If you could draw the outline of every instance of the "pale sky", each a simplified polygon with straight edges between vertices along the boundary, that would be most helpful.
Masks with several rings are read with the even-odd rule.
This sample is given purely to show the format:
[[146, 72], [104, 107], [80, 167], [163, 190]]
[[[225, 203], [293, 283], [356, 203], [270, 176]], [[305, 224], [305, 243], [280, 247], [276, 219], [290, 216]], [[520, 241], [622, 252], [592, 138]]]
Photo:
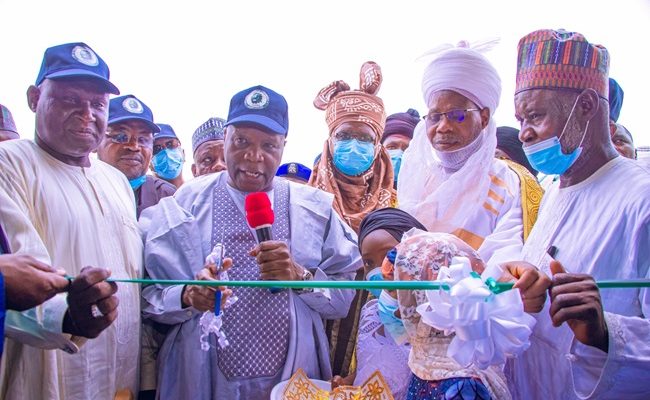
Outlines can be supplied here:
[[647, 98], [650, 91], [650, 59], [647, 42], [650, 38], [650, 0], [588, 1], [553, 0], [535, 1], [385, 1], [381, 0], [275, 1], [84, 1], [0, 1], [0, 30], [1, 44], [0, 103], [10, 108], [22, 137], [33, 138], [33, 115], [27, 106], [25, 90], [35, 79], [46, 47], [69, 42], [86, 42], [109, 64], [112, 80], [124, 94], [134, 94], [152, 108], [156, 122], [171, 124], [183, 143], [188, 160], [185, 167], [186, 179], [191, 177], [191, 136], [195, 129], [211, 116], [226, 118], [230, 99], [235, 92], [260, 83], [284, 95], [289, 103], [290, 125], [283, 162], [296, 161], [311, 166], [328, 135], [323, 112], [314, 108], [312, 102], [318, 91], [332, 81], [342, 79], [357, 89], [359, 69], [363, 62], [371, 60], [381, 65], [384, 79], [379, 95], [383, 100], [388, 114], [415, 108], [423, 115], [427, 110], [421, 95], [420, 83], [425, 62], [416, 60], [426, 51], [441, 44], [500, 38], [500, 44], [487, 55], [500, 73], [503, 85], [501, 103], [494, 116], [498, 125], [518, 126], [514, 117], [513, 100], [517, 41], [525, 34], [543, 28], [562, 28], [584, 34], [589, 41], [607, 46], [611, 56], [610, 75], [618, 81], [626, 93], [619, 121], [632, 132], [636, 145], [650, 145]]

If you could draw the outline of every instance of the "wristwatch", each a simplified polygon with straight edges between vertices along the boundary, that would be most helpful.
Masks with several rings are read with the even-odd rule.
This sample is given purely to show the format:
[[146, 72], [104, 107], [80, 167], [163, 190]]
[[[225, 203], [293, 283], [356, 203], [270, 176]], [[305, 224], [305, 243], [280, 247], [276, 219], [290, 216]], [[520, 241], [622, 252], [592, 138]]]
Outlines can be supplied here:
[[314, 277], [312, 273], [306, 268], [303, 268], [302, 280], [305, 281], [310, 281], [314, 279]]
[[[313, 274], [306, 268], [303, 267], [302, 281], [312, 281], [314, 278]], [[315, 290], [312, 288], [298, 288], [296, 289], [292, 289], [298, 294], [311, 293]]]

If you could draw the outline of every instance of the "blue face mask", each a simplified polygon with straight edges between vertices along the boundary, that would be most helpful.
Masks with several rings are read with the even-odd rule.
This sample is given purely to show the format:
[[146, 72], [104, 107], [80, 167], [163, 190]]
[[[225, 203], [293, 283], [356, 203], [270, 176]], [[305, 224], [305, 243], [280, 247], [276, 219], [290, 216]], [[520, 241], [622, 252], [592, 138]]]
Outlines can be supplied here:
[[129, 180], [129, 183], [132, 188], [134, 191], [141, 187], [145, 182], [146, 180], [146, 175], [143, 175], [139, 177], [134, 179]]
[[569, 121], [577, 104], [577, 99], [559, 137], [554, 136], [532, 145], [523, 148], [524, 152], [532, 167], [538, 171], [546, 175], [562, 175], [572, 166], [579, 157], [582, 151], [582, 143], [585, 137], [589, 122], [587, 123], [578, 147], [568, 154], [563, 154], [560, 139], [564, 134]]
[[333, 162], [336, 168], [344, 174], [351, 176], [359, 176], [370, 168], [374, 160], [375, 147], [373, 143], [361, 141], [354, 139], [343, 140], [335, 141], [334, 146]]
[[393, 168], [394, 172], [394, 182], [397, 183], [398, 176], [401, 165], [401, 160], [404, 152], [400, 149], [390, 149], [392, 150], [388, 150]]
[[[383, 276], [382, 274], [381, 267], [377, 267], [372, 270], [366, 275], [366, 280], [369, 281], [383, 281]], [[382, 290], [380, 289], [369, 289], [369, 291], [375, 298], [379, 298]]]
[[174, 179], [180, 175], [184, 161], [182, 152], [180, 148], [174, 149], [166, 149], [162, 150], [152, 157], [152, 163], [154, 170], [159, 177], [169, 180]]
[[406, 330], [401, 319], [395, 316], [395, 313], [398, 309], [398, 301], [391, 296], [386, 291], [382, 291], [378, 300], [378, 313], [385, 330], [387, 331], [397, 344], [403, 344], [408, 340]]

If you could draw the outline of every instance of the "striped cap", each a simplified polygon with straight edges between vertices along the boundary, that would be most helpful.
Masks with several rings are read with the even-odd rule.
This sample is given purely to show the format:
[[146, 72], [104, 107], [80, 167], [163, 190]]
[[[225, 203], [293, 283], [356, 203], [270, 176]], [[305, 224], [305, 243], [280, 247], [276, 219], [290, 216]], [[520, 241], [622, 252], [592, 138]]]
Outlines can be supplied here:
[[224, 140], [224, 126], [227, 122], [221, 118], [210, 118], [198, 128], [195, 131], [192, 137], [192, 148], [194, 153], [200, 145], [208, 141], [217, 140]]
[[582, 34], [563, 30], [538, 30], [525, 36], [519, 41], [516, 82], [516, 93], [531, 89], [553, 89], [557, 88], [581, 90], [589, 88], [593, 89], [604, 99], [608, 99], [608, 82], [609, 56], [607, 50], [602, 46], [589, 43]]

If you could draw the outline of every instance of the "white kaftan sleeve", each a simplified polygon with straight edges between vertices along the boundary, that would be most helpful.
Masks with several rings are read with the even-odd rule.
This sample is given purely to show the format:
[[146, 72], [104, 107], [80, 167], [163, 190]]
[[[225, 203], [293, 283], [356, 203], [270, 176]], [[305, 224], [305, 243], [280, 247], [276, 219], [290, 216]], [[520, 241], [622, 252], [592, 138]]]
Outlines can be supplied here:
[[79, 348], [87, 339], [62, 333], [62, 324], [63, 318], [68, 307], [65, 295], [57, 295], [39, 307], [21, 312], [9, 310], [7, 311], [5, 321], [5, 336], [24, 344], [43, 349], [60, 349], [71, 354], [79, 352]]
[[520, 259], [523, 246], [523, 231], [522, 212], [521, 195], [519, 190], [516, 190], [515, 194], [504, 206], [507, 210], [500, 216], [492, 233], [486, 236], [478, 251], [482, 259], [487, 260], [486, 264], [493, 265]]
[[[570, 351], [571, 369], [576, 395], [582, 399], [647, 399], [650, 392], [650, 379], [648, 379], [650, 368], [650, 311], [650, 289], [641, 289], [638, 294], [638, 300], [641, 307], [642, 316], [625, 316], [605, 311], [605, 320], [608, 328], [609, 338], [608, 354], [594, 347], [584, 345], [574, 338]], [[650, 236], [650, 225], [647, 221], [642, 227], [640, 234], [632, 236], [639, 245], [639, 252], [636, 256], [640, 264], [639, 269], [640, 277], [650, 278], [650, 250], [647, 246]], [[609, 290], [636, 290], [634, 289], [605, 289]]]
[[[201, 243], [200, 233], [193, 216], [179, 205], [174, 197], [167, 197], [160, 200], [158, 204], [144, 210], [140, 216], [139, 225], [142, 232], [145, 250], [144, 263], [148, 277], [153, 279], [176, 280], [191, 280], [203, 266], [202, 256], [195, 243]], [[144, 318], [148, 318], [160, 323], [172, 325], [182, 323], [201, 313], [192, 307], [182, 308], [181, 297], [183, 285], [168, 286], [158, 285], [150, 285], [142, 289], [143, 305], [142, 313]]]
[[[332, 199], [330, 194], [297, 184], [290, 184], [291, 207], [290, 211], [292, 244], [291, 252], [296, 262], [313, 273], [315, 281], [322, 280], [353, 280], [357, 270], [362, 266], [361, 258], [357, 244], [357, 236], [354, 232], [338, 215], [332, 207]], [[354, 290], [331, 289], [299, 294], [300, 298], [312, 309], [325, 319], [338, 319], [346, 316], [355, 294]]]
[[[81, 345], [85, 342], [85, 338], [68, 335], [62, 332], [63, 319], [67, 308], [66, 294], [60, 294], [36, 307], [22, 312], [14, 311], [7, 311], [5, 322], [5, 335], [17, 341], [35, 347], [46, 349], [55, 349], [59, 348], [69, 353], [76, 353]], [[0, 193], [0, 222], [5, 230], [10, 249], [13, 254], [27, 254], [49, 265], [51, 264], [50, 257], [40, 237], [28, 217], [28, 206], [22, 201], [26, 198], [20, 195], [15, 186], [4, 180], [8, 177], [2, 173]]]

